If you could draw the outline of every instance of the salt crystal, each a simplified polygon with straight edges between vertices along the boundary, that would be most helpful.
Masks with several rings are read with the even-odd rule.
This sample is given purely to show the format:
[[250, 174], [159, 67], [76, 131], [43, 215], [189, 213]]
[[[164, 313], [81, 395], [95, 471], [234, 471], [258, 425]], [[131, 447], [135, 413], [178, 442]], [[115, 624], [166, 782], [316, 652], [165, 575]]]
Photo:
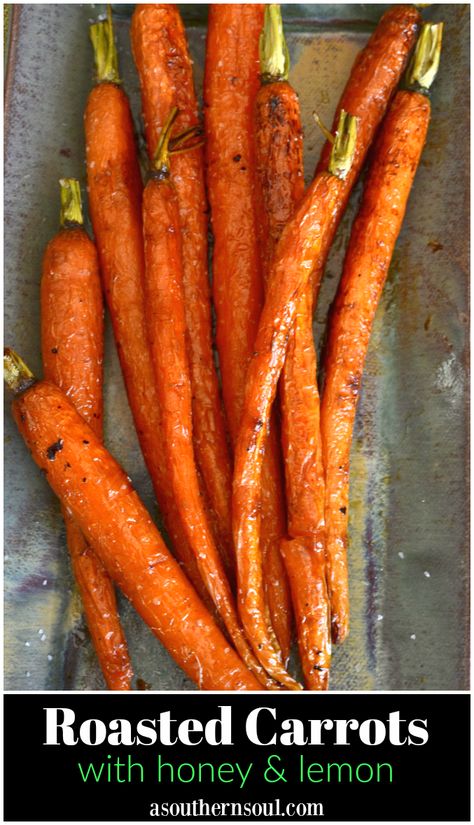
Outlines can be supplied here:
[[424, 575], [425, 577], [430, 578], [430, 574], [431, 575], [428, 571], [424, 571]]
[[410, 637], [411, 640], [416, 640], [416, 634], [412, 634]]
[[377, 619], [377, 621], [380, 621], [384, 619], [383, 614], [378, 614]]
[[30, 642], [28, 641], [26, 641], [25, 644], [25, 646], [29, 647], [30, 646]]
[[405, 557], [403, 552], [401, 551], [399, 552], [398, 553], [399, 558], [404, 559], [404, 557]]
[[45, 635], [44, 632], [40, 638], [40, 639], [43, 643], [46, 639], [46, 634]]
[[47, 579], [44, 579], [42, 583], [42, 586], [46, 586], [47, 584]]

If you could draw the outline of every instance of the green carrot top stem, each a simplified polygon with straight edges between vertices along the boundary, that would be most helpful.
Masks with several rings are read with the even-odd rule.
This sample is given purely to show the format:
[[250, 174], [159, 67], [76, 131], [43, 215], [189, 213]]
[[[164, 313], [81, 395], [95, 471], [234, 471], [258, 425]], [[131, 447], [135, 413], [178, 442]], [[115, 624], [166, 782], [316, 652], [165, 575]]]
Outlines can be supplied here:
[[60, 188], [60, 198], [61, 202], [60, 217], [60, 226], [65, 227], [71, 224], [82, 226], [83, 222], [81, 195], [80, 186], [78, 180], [69, 178], [59, 180]]
[[105, 20], [101, 20], [91, 25], [89, 30], [91, 42], [93, 46], [96, 72], [96, 79], [97, 83], [108, 82], [118, 84], [121, 82], [119, 74], [117, 52], [115, 42], [111, 7], [108, 3], [107, 10], [107, 16]]
[[268, 3], [265, 7], [265, 17], [262, 31], [260, 35], [260, 66], [262, 78], [262, 83], [272, 83], [279, 80], [287, 80], [290, 69], [290, 57], [286, 43], [281, 16], [280, 3]]
[[351, 167], [356, 146], [357, 132], [357, 118], [342, 109], [340, 113], [337, 130], [335, 135], [332, 139], [332, 148], [328, 166], [329, 173], [341, 179], [345, 179]]
[[27, 366], [16, 352], [9, 348], [4, 348], [4, 380], [9, 389], [16, 395], [20, 395], [29, 387], [36, 382], [36, 378]]
[[170, 142], [172, 129], [179, 112], [177, 107], [173, 107], [170, 112], [161, 131], [158, 143], [153, 158], [152, 166], [155, 174], [161, 179], [168, 178], [170, 174]]
[[425, 92], [429, 90], [436, 76], [439, 66], [444, 23], [423, 23], [419, 37], [405, 76], [405, 82], [409, 88], [417, 89], [418, 88]]
[[171, 133], [179, 111], [177, 107], [173, 107], [170, 112], [161, 131], [158, 143], [153, 158], [152, 165], [154, 176], [160, 179], [167, 179], [170, 175], [170, 156], [180, 154], [202, 146], [202, 141], [194, 142], [195, 138], [199, 138], [201, 134], [201, 127], [197, 125], [189, 128], [175, 136], [171, 138]]

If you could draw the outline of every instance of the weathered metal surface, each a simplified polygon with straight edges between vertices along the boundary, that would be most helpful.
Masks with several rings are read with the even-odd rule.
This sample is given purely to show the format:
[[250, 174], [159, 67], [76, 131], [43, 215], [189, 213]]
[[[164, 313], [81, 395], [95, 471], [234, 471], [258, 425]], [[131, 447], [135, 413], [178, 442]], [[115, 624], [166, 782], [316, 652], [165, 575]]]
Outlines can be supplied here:
[[[331, 688], [340, 690], [465, 689], [468, 681], [467, 426], [469, 90], [469, 5], [445, 4], [424, 9], [425, 18], [447, 21], [441, 67], [433, 92], [433, 121], [373, 334], [364, 379], [352, 455], [350, 554], [352, 628], [348, 643], [335, 652]], [[5, 338], [39, 374], [39, 279], [42, 251], [57, 227], [59, 177], [76, 176], [85, 184], [82, 114], [93, 74], [87, 27], [102, 7], [78, 4], [14, 6], [6, 89], [5, 244]], [[103, 683], [82, 622], [70, 572], [60, 511], [48, 487], [26, 452], [7, 409], [5, 417], [5, 688], [10, 689], [103, 689]], [[291, 80], [300, 94], [305, 132], [305, 168], [309, 181], [323, 142], [310, 115], [315, 108], [328, 124], [355, 57], [386, 5], [284, 5], [292, 65]], [[151, 512], [157, 516], [150, 484], [137, 445], [109, 326], [106, 347], [106, 443], [127, 470]], [[120, 602], [136, 674], [157, 690], [193, 688], [128, 604]], [[342, 258], [360, 189], [356, 190], [329, 263], [315, 323], [315, 332], [319, 342], [341, 269]], [[115, 6], [121, 68], [139, 129], [138, 84], [128, 44], [128, 17], [132, 6]], [[202, 81], [206, 6], [186, 5], [184, 9], [199, 87]]]

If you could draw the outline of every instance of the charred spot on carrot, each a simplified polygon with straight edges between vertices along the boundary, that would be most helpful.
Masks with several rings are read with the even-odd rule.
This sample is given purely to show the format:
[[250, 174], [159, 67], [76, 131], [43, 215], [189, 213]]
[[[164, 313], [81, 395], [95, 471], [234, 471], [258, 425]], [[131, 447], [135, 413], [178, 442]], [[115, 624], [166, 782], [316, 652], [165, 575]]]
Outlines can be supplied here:
[[56, 454], [63, 449], [63, 439], [60, 439], [49, 446], [46, 451], [47, 458], [51, 461], [55, 460]]

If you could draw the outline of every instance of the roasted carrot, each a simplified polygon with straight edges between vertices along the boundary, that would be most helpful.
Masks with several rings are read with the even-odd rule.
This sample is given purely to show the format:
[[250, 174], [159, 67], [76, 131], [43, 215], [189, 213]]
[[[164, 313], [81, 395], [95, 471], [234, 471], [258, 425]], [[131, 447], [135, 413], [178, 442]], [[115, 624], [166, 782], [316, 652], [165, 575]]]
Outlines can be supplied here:
[[[80, 187], [77, 180], [60, 180], [61, 194], [61, 229], [47, 245], [43, 259], [41, 286], [41, 333], [43, 366], [45, 379], [58, 385], [70, 399], [78, 411], [94, 430], [98, 438], [102, 438], [103, 410], [102, 384], [103, 380], [103, 305], [96, 249], [83, 227]], [[118, 613], [114, 587], [102, 563], [87, 542], [71, 515], [63, 511], [69, 550], [74, 574], [79, 589], [90, 634], [107, 686], [113, 690], [130, 690], [133, 675], [125, 638]]]
[[179, 513], [202, 578], [233, 643], [247, 665], [264, 684], [269, 684], [269, 679], [253, 655], [243, 632], [223, 565], [213, 538], [200, 493], [192, 436], [192, 393], [190, 372], [186, 346], [185, 298], [183, 284], [183, 260], [178, 201], [171, 177], [169, 151], [170, 134], [178, 113], [176, 107], [171, 112], [162, 132], [154, 160], [152, 173], [143, 195], [143, 229], [144, 233], [146, 320], [160, 408], [162, 412], [162, 425], [170, 488], [177, 502]]
[[399, 91], [395, 97], [380, 131], [365, 185], [360, 209], [353, 227], [329, 328], [325, 364], [326, 372], [321, 411], [321, 425], [326, 481], [326, 509], [327, 551], [332, 618], [332, 634], [334, 642], [342, 642], [348, 633], [349, 623], [347, 548], [349, 461], [353, 427], [363, 368], [375, 312], [382, 292], [395, 244], [402, 224], [409, 195], [425, 141], [430, 115], [430, 104], [426, 94], [436, 73], [441, 46], [442, 24], [424, 24], [407, 77], [409, 83], [421, 91]]
[[[193, 438], [196, 460], [202, 477], [216, 536], [228, 569], [233, 569], [231, 513], [231, 465], [224, 418], [213, 354], [210, 287], [208, 273], [208, 210], [204, 182], [204, 160], [202, 148], [198, 147], [191, 151], [171, 156], [171, 169], [178, 200], [183, 252], [183, 284], [185, 300], [187, 346], [192, 392]], [[137, 4], [131, 23], [131, 37], [132, 49], [140, 80], [142, 104], [149, 158], [153, 157], [162, 128], [171, 109], [176, 106], [179, 112], [175, 125], [175, 134], [198, 126], [198, 108], [193, 79], [193, 71], [184, 27], [177, 6], [170, 4]]]
[[[329, 608], [325, 575], [324, 532], [324, 479], [319, 420], [319, 397], [316, 375], [316, 357], [312, 326], [312, 289], [309, 283], [297, 300], [295, 321], [289, 337], [287, 356], [280, 380], [281, 424], [290, 540], [282, 542], [282, 553], [290, 583], [297, 628], [297, 636], [306, 685], [311, 689], [327, 688], [330, 656], [329, 631]], [[264, 271], [270, 269], [275, 247], [284, 228], [304, 194], [302, 131], [298, 96], [288, 81], [289, 61], [279, 5], [268, 4], [265, 11], [265, 22], [260, 44], [260, 59], [263, 84], [257, 96], [256, 121], [257, 192], [260, 200], [260, 245]]]
[[16, 395], [13, 406], [15, 421], [33, 457], [66, 510], [70, 512], [88, 540], [98, 553], [108, 572], [186, 674], [203, 690], [259, 690], [261, 686], [228, 643], [177, 563], [172, 557], [127, 476], [59, 388], [48, 382], [37, 382], [15, 353], [7, 350], [5, 360], [6, 382]]
[[[334, 215], [331, 229], [327, 234], [325, 243], [317, 269], [312, 276], [314, 294], [317, 295], [327, 257], [340, 221], [345, 210], [350, 193], [361, 171], [366, 155], [384, 115], [389, 102], [405, 69], [410, 52], [416, 40], [421, 19], [418, 10], [412, 5], [394, 5], [384, 14], [364, 49], [357, 56], [348, 81], [338, 104], [334, 119], [334, 128], [336, 127], [341, 109], [348, 111], [358, 118], [358, 140], [351, 169], [346, 179], [345, 190]], [[331, 150], [331, 143], [328, 139], [324, 145], [315, 173], [326, 169]]]
[[256, 98], [256, 117], [255, 136], [257, 179], [256, 189], [259, 238], [263, 274], [267, 281], [275, 248], [285, 226], [304, 194], [303, 137], [298, 95], [288, 81], [289, 67], [289, 57], [283, 30], [279, 4], [266, 4], [265, 9], [264, 24], [259, 43], [261, 79], [262, 83]]
[[[312, 267], [319, 255], [322, 244], [344, 185], [344, 177], [350, 164], [356, 133], [355, 119], [343, 111], [330, 160], [328, 171], [317, 175], [300, 205], [284, 229], [274, 254], [265, 303], [261, 318], [253, 356], [248, 369], [243, 417], [236, 448], [233, 490], [234, 540], [236, 551], [241, 614], [248, 636], [252, 631], [252, 614], [248, 609], [246, 595], [249, 585], [260, 573], [259, 544], [259, 510], [261, 495], [260, 481], [262, 461], [271, 409], [285, 357], [289, 334], [295, 318], [297, 301], [308, 282]], [[266, 650], [272, 640], [264, 639], [262, 647]]]
[[[211, 4], [209, 12], [204, 88], [207, 178], [214, 246], [212, 270], [214, 303], [216, 311], [216, 337], [223, 388], [224, 403], [234, 448], [242, 415], [246, 370], [253, 351], [263, 300], [263, 282], [258, 245], [255, 191], [255, 101], [259, 86], [258, 42], [263, 22], [263, 6], [255, 4]], [[287, 660], [291, 638], [291, 606], [289, 589], [280, 552], [280, 540], [286, 532], [279, 441], [273, 421], [262, 473], [262, 554], [265, 575], [253, 580], [246, 598], [252, 605], [254, 636], [273, 637], [273, 657], [283, 663]]]
[[102, 280], [130, 405], [139, 441], [153, 484], [160, 511], [175, 552], [202, 598], [208, 599], [178, 512], [177, 504], [168, 483], [164, 440], [151, 358], [147, 340], [143, 289], [144, 275], [144, 259], [141, 202], [143, 189], [136, 149], [131, 111], [127, 97], [120, 85], [112, 24], [110, 14], [107, 20], [92, 25], [91, 32], [95, 55], [98, 82], [89, 95], [85, 115], [86, 153], [89, 206], [99, 257]]

